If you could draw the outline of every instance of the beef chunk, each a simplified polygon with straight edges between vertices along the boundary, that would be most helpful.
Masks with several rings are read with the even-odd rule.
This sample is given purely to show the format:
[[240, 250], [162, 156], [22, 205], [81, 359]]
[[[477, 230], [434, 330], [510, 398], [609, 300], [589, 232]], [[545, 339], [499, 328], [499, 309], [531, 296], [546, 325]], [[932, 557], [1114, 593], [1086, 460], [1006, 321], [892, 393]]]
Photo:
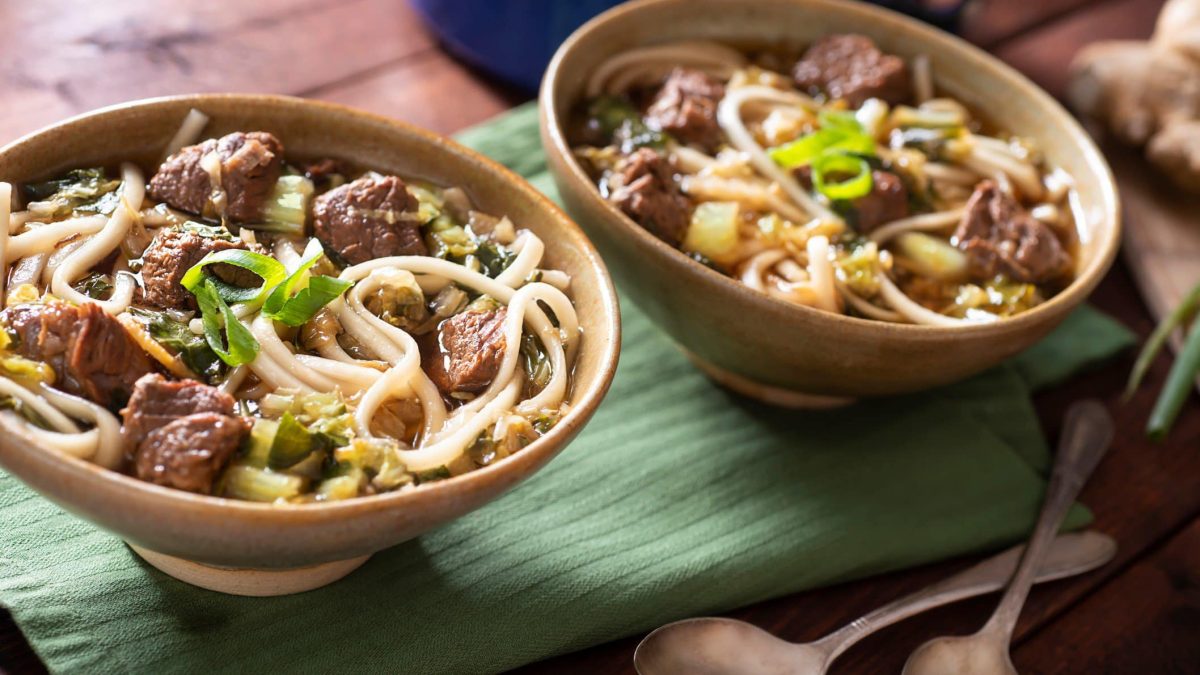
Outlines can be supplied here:
[[248, 425], [244, 418], [212, 413], [196, 413], [172, 420], [149, 432], [138, 447], [134, 464], [136, 475], [139, 479], [156, 484], [196, 493], [211, 494], [215, 480], [233, 455], [248, 430]]
[[993, 181], [982, 181], [967, 203], [964, 215], [954, 235], [958, 247], [967, 253], [970, 276], [976, 280], [985, 281], [1002, 274], [1018, 282], [1031, 283], [1042, 283], [1055, 280], [1067, 272], [1070, 260], [1057, 236], [1050, 228], [1032, 217], [1010, 196], [1001, 191]]
[[406, 212], [416, 212], [417, 200], [409, 194], [403, 180], [393, 176], [377, 178], [367, 176], [330, 191], [315, 199], [313, 209], [315, 234], [327, 249], [331, 249], [347, 263], [356, 264], [383, 257], [405, 255], [427, 255], [427, 250], [414, 214], [406, 216]]
[[648, 108], [645, 117], [648, 124], [687, 143], [693, 143], [712, 150], [721, 143], [721, 130], [717, 120], [717, 106], [724, 93], [724, 84], [699, 70], [676, 67], [668, 77]]
[[674, 170], [669, 159], [647, 148], [641, 148], [624, 160], [618, 169], [619, 185], [610, 195], [610, 199], [625, 213], [657, 237], [674, 247], [678, 247], [682, 242], [687, 231], [691, 202], [680, 190], [673, 178]]
[[901, 103], [909, 97], [911, 89], [906, 65], [901, 58], [881, 52], [869, 37], [852, 34], [828, 35], [814, 42], [794, 68], [793, 77], [798, 87], [805, 90], [818, 90], [833, 98], [846, 99], [855, 109], [869, 98], [880, 98], [892, 104]]
[[304, 175], [318, 185], [328, 183], [336, 176], [345, 176], [348, 172], [348, 168], [339, 160], [328, 158], [308, 162], [303, 164], [302, 168]]
[[[211, 252], [233, 249], [248, 249], [247, 244], [241, 240], [230, 240], [204, 236], [183, 230], [165, 229], [159, 232], [144, 253], [141, 273], [143, 281], [143, 302], [162, 309], [193, 310], [197, 307], [194, 296], [179, 283], [187, 271]], [[212, 265], [213, 273], [227, 283], [245, 287], [261, 284], [261, 278], [248, 270], [227, 264]]]
[[[865, 196], [849, 201], [853, 211], [851, 218], [857, 230], [861, 233], [867, 233], [884, 224], [905, 217], [909, 214], [908, 191], [900, 177], [888, 171], [872, 170], [872, 191]], [[804, 165], [793, 169], [793, 174], [805, 189], [812, 191], [813, 186], [811, 165]]]
[[502, 307], [495, 310], [462, 312], [444, 321], [439, 325], [436, 344], [424, 350], [423, 366], [430, 377], [444, 395], [460, 392], [477, 393], [484, 391], [495, 377], [504, 358], [506, 343], [504, 332], [506, 309]]
[[151, 360], [119, 322], [92, 302], [77, 306], [56, 302], [48, 304], [30, 304], [13, 306], [0, 313], [0, 319], [16, 337], [14, 348], [21, 356], [49, 364], [55, 372], [55, 386], [69, 393], [82, 396], [111, 409], [123, 404], [128, 398], [134, 382], [152, 370]]
[[[266, 132], [235, 132], [218, 139], [210, 139], [196, 145], [185, 147], [165, 160], [150, 182], [148, 188], [150, 197], [189, 213], [222, 216], [237, 222], [255, 222], [261, 219], [263, 207], [282, 172], [283, 146], [277, 138]], [[214, 193], [211, 174], [202, 167], [202, 158], [215, 152], [221, 160], [221, 190], [216, 192], [224, 194], [224, 204], [211, 204]]]
[[856, 228], [863, 233], [869, 232], [886, 223], [905, 217], [909, 214], [908, 191], [900, 177], [891, 172], [876, 170], [872, 172], [873, 182], [871, 192], [853, 201]]
[[135, 447], [141, 443], [149, 433], [179, 418], [198, 413], [212, 413], [227, 416], [234, 416], [234, 398], [217, 388], [192, 380], [172, 381], [158, 374], [150, 374], [142, 377], [136, 382], [127, 406], [121, 411], [124, 421], [123, 429], [126, 436]]

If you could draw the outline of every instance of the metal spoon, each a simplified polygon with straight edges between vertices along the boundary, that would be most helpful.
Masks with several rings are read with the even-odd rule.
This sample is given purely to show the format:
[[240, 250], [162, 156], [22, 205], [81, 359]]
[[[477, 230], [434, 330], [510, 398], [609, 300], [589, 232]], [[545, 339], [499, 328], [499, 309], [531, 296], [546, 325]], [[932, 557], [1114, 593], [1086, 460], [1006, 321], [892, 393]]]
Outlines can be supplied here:
[[994, 614], [981, 630], [970, 636], [945, 636], [925, 643], [911, 654], [903, 670], [904, 675], [1017, 675], [1009, 651], [1012, 635], [1020, 612], [1033, 582], [1034, 574], [1069, 508], [1085, 482], [1108, 449], [1113, 433], [1111, 418], [1097, 401], [1084, 401], [1072, 405], [1068, 411], [1057, 457], [1040, 516], [1020, 564]]
[[[822, 675], [837, 656], [873, 632], [929, 609], [1001, 589], [1016, 567], [1024, 546], [1015, 546], [956, 575], [879, 608], [815, 642], [801, 645], [784, 641], [746, 622], [724, 618], [695, 618], [668, 624], [655, 630], [642, 641], [635, 652], [634, 663], [640, 675], [717, 674], [767, 675], [771, 674]], [[1039, 566], [1036, 582], [1055, 580], [1083, 573], [1104, 565], [1116, 554], [1116, 544], [1110, 537], [1096, 532], [1087, 532], [1061, 535], [1052, 542], [1048, 556]]]

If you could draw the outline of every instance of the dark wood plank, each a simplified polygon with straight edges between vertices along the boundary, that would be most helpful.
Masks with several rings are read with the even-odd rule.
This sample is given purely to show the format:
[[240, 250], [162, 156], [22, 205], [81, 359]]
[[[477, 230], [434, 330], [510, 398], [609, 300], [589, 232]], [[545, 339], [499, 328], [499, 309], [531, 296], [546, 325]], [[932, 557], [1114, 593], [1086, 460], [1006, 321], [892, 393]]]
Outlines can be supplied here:
[[1047, 675], [1079, 673], [1141, 673], [1184, 674], [1200, 672], [1200, 522], [1199, 518], [1162, 547], [1134, 565], [1119, 578], [1079, 603], [1069, 614], [1031, 637], [1014, 652], [1014, 663], [1020, 671]]
[[1155, 20], [1164, 0], [1110, 0], [1087, 8], [1044, 26], [1038, 27], [1000, 45], [994, 50], [996, 55], [1025, 74], [1056, 97], [1062, 98], [1067, 82], [1067, 67], [1075, 53], [1084, 45], [1095, 41], [1115, 39], [1146, 39], [1152, 32]]
[[408, 4], [395, 0], [267, 0], [256, 2], [212, 2], [208, 0], [179, 0], [170, 4], [170, 11], [148, 11], [145, 1], [129, 0], [83, 3], [70, 0], [51, 0], [36, 3], [0, 2], [0, 24], [7, 27], [0, 66], [0, 84], [5, 92], [5, 105], [0, 107], [0, 138], [7, 140], [70, 115], [104, 105], [137, 98], [183, 93], [227, 91], [299, 94], [433, 49], [433, 42]]
[[961, 22], [960, 35], [979, 46], [991, 47], [1034, 27], [1047, 24], [1076, 11], [1091, 3], [1095, 4], [1095, 0], [1042, 0], [1038, 2], [1022, 1], [968, 2]]
[[526, 94], [489, 82], [468, 67], [448, 57], [442, 51], [430, 51], [363, 76], [308, 92], [313, 97], [353, 106], [412, 123], [442, 133], [452, 133], [490, 118], [526, 99]]

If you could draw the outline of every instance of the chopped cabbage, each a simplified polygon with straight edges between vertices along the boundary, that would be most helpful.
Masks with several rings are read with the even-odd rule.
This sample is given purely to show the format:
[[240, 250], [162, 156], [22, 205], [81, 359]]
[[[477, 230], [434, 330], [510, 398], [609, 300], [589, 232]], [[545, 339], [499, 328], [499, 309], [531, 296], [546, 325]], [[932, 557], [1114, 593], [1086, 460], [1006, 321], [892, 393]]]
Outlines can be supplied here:
[[704, 202], [695, 207], [683, 244], [685, 250], [700, 254], [719, 263], [731, 262], [731, 258], [735, 256], [738, 242], [738, 228], [740, 221], [739, 205], [735, 202]]

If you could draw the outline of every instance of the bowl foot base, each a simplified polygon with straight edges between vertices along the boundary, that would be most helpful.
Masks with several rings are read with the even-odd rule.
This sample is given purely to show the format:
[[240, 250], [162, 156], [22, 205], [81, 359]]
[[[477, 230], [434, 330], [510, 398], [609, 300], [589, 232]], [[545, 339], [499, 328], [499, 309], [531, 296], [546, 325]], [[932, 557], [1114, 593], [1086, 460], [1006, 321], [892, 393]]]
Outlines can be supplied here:
[[209, 565], [167, 555], [129, 544], [130, 548], [148, 563], [169, 576], [189, 584], [210, 590], [233, 595], [259, 597], [290, 595], [320, 588], [343, 578], [361, 566], [371, 556], [366, 556], [299, 568], [269, 569], [237, 568]]
[[786, 408], [818, 410], [844, 407], [855, 402], [857, 398], [813, 394], [775, 386], [759, 383], [715, 365], [684, 349], [683, 351], [694, 364], [711, 379], [722, 386], [744, 396], [772, 405]]

